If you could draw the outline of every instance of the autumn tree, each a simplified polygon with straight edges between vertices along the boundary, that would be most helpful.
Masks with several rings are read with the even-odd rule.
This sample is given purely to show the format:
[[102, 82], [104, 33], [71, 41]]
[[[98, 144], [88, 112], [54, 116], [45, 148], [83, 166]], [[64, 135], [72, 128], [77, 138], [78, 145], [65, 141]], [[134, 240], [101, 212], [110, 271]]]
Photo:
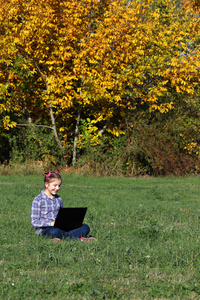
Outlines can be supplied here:
[[[178, 15], [173, 1], [157, 1], [153, 11], [151, 9], [151, 1], [146, 4], [142, 4], [138, 1], [131, 2], [127, 7], [119, 6], [121, 2], [114, 1], [107, 12], [104, 22], [99, 22], [98, 27], [94, 35], [93, 39], [88, 38], [84, 40], [84, 48], [87, 52], [91, 73], [90, 78], [95, 78], [93, 85], [93, 90], [96, 91], [96, 98], [107, 98], [108, 102], [113, 103], [119, 103], [119, 105], [134, 109], [136, 104], [136, 99], [140, 99], [141, 103], [148, 102], [150, 111], [157, 109], [162, 112], [166, 112], [173, 107], [174, 103], [170, 100], [172, 95], [172, 89], [179, 93], [192, 94], [195, 86], [199, 84], [199, 46], [193, 50], [191, 46], [196, 40], [199, 33], [199, 21], [192, 14]], [[85, 47], [87, 43], [88, 48]]]
[[[19, 112], [22, 108], [22, 102], [27, 104], [30, 114], [34, 114], [37, 106], [40, 106], [44, 111], [43, 118], [48, 120], [50, 115], [52, 126], [57, 141], [60, 145], [55, 122], [55, 116], [62, 116], [62, 120], [58, 123], [60, 132], [65, 132], [66, 128], [63, 126], [66, 116], [63, 111], [87, 102], [87, 99], [83, 99], [81, 92], [84, 80], [82, 71], [85, 63], [84, 58], [79, 65], [78, 58], [80, 55], [80, 45], [82, 37], [93, 32], [93, 19], [97, 17], [101, 18], [104, 9], [109, 3], [109, 1], [96, 2], [94, 7], [93, 1], [27, 1], [14, 0], [12, 1], [1, 1], [1, 46], [3, 50], [1, 58], [1, 88], [4, 99], [8, 96], [10, 100], [1, 104], [5, 112], [8, 103], [12, 99], [11, 105], [16, 108], [16, 102]], [[23, 89], [27, 76], [32, 77], [32, 86], [30, 85], [34, 95], [34, 101], [30, 102], [30, 94], [25, 94]], [[21, 60], [21, 71], [26, 73], [22, 79], [19, 75], [13, 65], [17, 60]], [[7, 126], [13, 126], [15, 123], [8, 123], [9, 117], [5, 115], [4, 124], [7, 119]], [[45, 118], [45, 113], [49, 107], [49, 113]]]
[[100, 1], [96, 0], [76, 1], [32, 0], [28, 1], [16, 0], [0, 0], [0, 44], [1, 48], [0, 67], [1, 101], [0, 112], [4, 117], [4, 125], [8, 128], [15, 125], [10, 117], [10, 110], [15, 115], [25, 112], [31, 121], [41, 117], [41, 125], [45, 123], [53, 129], [58, 144], [63, 147], [72, 140], [72, 132], [75, 132], [74, 149], [78, 138], [80, 147], [84, 147], [84, 133], [78, 134], [79, 122], [85, 123], [84, 132], [88, 132], [94, 144], [98, 142], [102, 133], [106, 132], [112, 135], [118, 136], [123, 133], [122, 122], [127, 116], [137, 113], [138, 107], [146, 107], [151, 114], [158, 110], [161, 114], [166, 113], [177, 106], [176, 99], [176, 94], [184, 97], [193, 94], [199, 82], [199, 46], [197, 42], [199, 35], [199, 21], [197, 8], [189, 10], [184, 1], [183, 5], [177, 6], [177, 1], [168, 0], [126, 1]]

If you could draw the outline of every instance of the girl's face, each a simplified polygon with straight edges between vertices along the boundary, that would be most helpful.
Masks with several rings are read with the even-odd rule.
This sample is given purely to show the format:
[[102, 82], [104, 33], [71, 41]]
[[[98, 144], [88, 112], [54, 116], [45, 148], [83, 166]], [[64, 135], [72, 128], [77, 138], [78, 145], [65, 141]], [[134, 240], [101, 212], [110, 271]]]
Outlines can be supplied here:
[[45, 191], [44, 191], [47, 196], [51, 198], [55, 196], [56, 194], [60, 189], [61, 183], [62, 183], [60, 179], [54, 179], [48, 183], [46, 181], [45, 186]]

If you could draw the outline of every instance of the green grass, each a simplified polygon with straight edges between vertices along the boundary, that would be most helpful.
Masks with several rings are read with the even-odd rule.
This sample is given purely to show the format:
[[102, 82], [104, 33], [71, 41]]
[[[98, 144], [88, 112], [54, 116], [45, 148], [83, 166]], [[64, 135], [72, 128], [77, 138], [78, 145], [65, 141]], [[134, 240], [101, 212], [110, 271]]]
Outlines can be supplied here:
[[30, 209], [33, 198], [38, 195], [43, 186], [41, 176], [0, 176], [1, 202], [1, 216], [0, 223], [1, 245], [0, 258], [1, 276], [0, 299], [119, 299], [200, 299], [200, 229], [199, 225], [200, 205], [200, 179], [196, 177], [164, 178], [139, 178], [135, 179], [115, 178], [91, 178], [70, 176], [64, 174], [62, 187], [59, 193], [63, 200], [64, 206], [88, 206], [85, 222], [91, 227], [91, 234], [96, 238], [97, 242], [86, 243], [75, 241], [57, 243], [50, 240], [36, 236], [30, 224]]

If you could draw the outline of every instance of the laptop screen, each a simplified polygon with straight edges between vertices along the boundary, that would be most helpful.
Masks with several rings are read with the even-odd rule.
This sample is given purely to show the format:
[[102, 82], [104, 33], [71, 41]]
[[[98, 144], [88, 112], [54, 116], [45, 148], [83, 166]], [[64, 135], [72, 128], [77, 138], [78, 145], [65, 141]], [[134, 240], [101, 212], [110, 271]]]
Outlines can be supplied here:
[[67, 232], [74, 229], [79, 228], [82, 226], [83, 222], [87, 209], [87, 207], [71, 207], [69, 208], [60, 208], [60, 209], [56, 218], [54, 226], [55, 227]]

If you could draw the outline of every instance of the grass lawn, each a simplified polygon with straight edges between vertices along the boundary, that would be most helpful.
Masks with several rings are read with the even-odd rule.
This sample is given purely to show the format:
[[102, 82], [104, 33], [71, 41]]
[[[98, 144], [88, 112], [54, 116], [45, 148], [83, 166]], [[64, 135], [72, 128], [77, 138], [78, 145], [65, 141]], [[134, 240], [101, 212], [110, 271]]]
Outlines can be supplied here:
[[138, 178], [134, 179], [120, 178], [97, 178], [79, 177], [63, 174], [63, 183], [59, 194], [63, 200], [64, 206], [88, 206], [85, 222], [91, 227], [91, 233], [98, 241], [87, 243], [76, 241], [64, 241], [60, 243], [36, 236], [30, 224], [30, 209], [33, 198], [38, 195], [43, 187], [43, 178], [39, 176], [0, 176], [1, 200], [0, 232], [1, 236], [0, 264], [1, 272], [0, 299], [119, 299], [200, 299], [200, 229], [199, 225], [200, 205], [200, 177]]

